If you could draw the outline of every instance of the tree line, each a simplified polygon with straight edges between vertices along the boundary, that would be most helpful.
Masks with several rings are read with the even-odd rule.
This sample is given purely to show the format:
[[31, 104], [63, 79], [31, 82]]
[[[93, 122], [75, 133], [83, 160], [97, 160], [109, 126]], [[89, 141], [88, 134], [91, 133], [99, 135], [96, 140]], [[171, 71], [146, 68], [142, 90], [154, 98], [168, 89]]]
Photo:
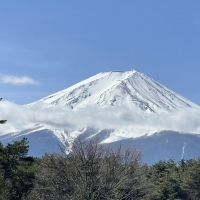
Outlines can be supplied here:
[[68, 154], [61, 148], [60, 153], [46, 154], [41, 158], [28, 156], [28, 151], [29, 147], [27, 139], [25, 137], [20, 141], [16, 141], [5, 146], [0, 143], [0, 200], [79, 200], [172, 200], [176, 199], [195, 200], [200, 199], [200, 158], [187, 160], [182, 160], [177, 163], [172, 159], [165, 161], [160, 161], [151, 166], [143, 163], [141, 153], [135, 149], [126, 149], [120, 146], [114, 150], [110, 147], [106, 147], [93, 140], [87, 141], [76, 140], [72, 148], [72, 153]]

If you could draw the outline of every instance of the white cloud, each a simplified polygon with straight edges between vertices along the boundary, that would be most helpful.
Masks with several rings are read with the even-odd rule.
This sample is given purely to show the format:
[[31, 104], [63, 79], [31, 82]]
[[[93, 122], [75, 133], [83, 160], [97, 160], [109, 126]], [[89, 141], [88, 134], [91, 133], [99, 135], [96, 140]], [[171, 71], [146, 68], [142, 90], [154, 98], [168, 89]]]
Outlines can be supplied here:
[[5, 84], [20, 85], [36, 85], [41, 84], [37, 81], [36, 81], [33, 79], [27, 76], [23, 76], [19, 77], [20, 76], [5, 75], [1, 74], [0, 76], [1, 82]]
[[0, 134], [8, 133], [15, 131], [20, 131], [34, 126], [34, 124], [39, 124], [52, 127], [58, 128], [62, 128], [68, 131], [71, 131], [77, 129], [81, 129], [87, 127], [93, 127], [99, 129], [117, 129], [121, 130], [122, 128], [129, 131], [129, 135], [126, 135], [126, 132], [120, 134], [126, 137], [137, 137], [145, 134], [147, 130], [153, 133], [152, 131], [171, 130], [187, 133], [200, 133], [200, 109], [192, 109], [178, 110], [174, 112], [169, 113], [161, 111], [158, 115], [153, 113], [148, 116], [143, 115], [139, 109], [135, 108], [131, 109], [127, 107], [110, 107], [102, 109], [97, 106], [88, 106], [75, 111], [66, 107], [61, 107], [44, 104], [36, 104], [32, 106], [23, 106], [12, 103], [3, 100], [0, 104], [0, 119], [6, 119], [8, 120], [7, 124], [0, 125]]

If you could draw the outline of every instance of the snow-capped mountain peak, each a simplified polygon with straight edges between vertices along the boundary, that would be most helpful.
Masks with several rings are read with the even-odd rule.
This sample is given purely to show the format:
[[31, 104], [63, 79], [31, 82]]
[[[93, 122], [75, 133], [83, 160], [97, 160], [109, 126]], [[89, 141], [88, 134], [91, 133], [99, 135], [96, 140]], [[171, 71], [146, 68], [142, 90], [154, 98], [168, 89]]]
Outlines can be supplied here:
[[44, 102], [50, 104], [62, 106], [67, 106], [73, 109], [77, 109], [80, 107], [84, 107], [88, 105], [97, 105], [101, 107], [113, 106], [117, 106], [128, 105], [130, 109], [134, 106], [138, 107], [142, 110], [146, 112], [156, 112], [157, 109], [163, 109], [167, 111], [172, 111], [178, 108], [187, 107], [196, 107], [197, 105], [186, 99], [174, 92], [158, 83], [144, 74], [134, 70], [126, 71], [120, 71], [116, 71], [106, 72], [100, 73], [76, 84], [66, 89], [44, 98], [39, 101]]

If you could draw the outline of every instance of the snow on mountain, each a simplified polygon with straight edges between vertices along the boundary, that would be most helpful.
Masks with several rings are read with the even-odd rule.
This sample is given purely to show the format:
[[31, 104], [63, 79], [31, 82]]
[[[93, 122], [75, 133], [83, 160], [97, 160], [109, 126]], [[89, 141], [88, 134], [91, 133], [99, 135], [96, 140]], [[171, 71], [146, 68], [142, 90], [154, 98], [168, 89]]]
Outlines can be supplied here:
[[[170, 145], [174, 145], [177, 141], [173, 141], [173, 136], [181, 141], [175, 149], [174, 156], [177, 158], [184, 158], [184, 155], [193, 155], [191, 149], [192, 143], [195, 139], [199, 141], [199, 135], [192, 135], [190, 139], [190, 133], [200, 133], [200, 107], [194, 103], [158, 83], [144, 74], [133, 70], [129, 71], [116, 71], [100, 73], [92, 77], [78, 83], [66, 89], [51, 95], [33, 103], [25, 106], [27, 117], [34, 120], [32, 128], [30, 128], [19, 131], [1, 135], [0, 140], [4, 143], [20, 139], [25, 136], [29, 139], [31, 148], [31, 155], [42, 155], [45, 151], [50, 152], [54, 151], [58, 149], [58, 144], [66, 148], [69, 152], [73, 143], [78, 137], [85, 139], [97, 138], [102, 143], [115, 144], [123, 140], [126, 145], [133, 145], [138, 147], [145, 152], [146, 161], [150, 157], [155, 160], [161, 157], [166, 158], [173, 155]], [[200, 146], [196, 146], [196, 155], [200, 150]], [[188, 133], [187, 138], [179, 132]], [[39, 117], [31, 117], [31, 108], [33, 111], [33, 115]], [[65, 128], [66, 124], [70, 126], [70, 130]], [[163, 135], [162, 131], [168, 131]], [[188, 153], [188, 147], [190, 147], [190, 153]], [[26, 119], [26, 115], [22, 117]]]
[[89, 105], [98, 105], [103, 108], [109, 106], [118, 106], [127, 105], [131, 109], [135, 105], [145, 112], [155, 112], [161, 109], [168, 111], [173, 111], [178, 108], [191, 107], [198, 107], [194, 103], [186, 99], [174, 92], [158, 83], [142, 73], [132, 70], [130, 71], [116, 71], [100, 73], [92, 77], [70, 87], [40, 100], [40, 102], [44, 102], [50, 104], [62, 106], [67, 106], [75, 110], [81, 107], [85, 107]]

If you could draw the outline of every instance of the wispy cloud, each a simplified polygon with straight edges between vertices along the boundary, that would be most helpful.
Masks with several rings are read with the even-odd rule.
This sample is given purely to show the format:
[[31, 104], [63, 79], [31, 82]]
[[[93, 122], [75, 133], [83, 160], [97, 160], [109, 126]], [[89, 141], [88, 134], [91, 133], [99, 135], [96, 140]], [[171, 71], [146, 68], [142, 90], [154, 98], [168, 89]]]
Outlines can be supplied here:
[[41, 83], [37, 81], [36, 81], [33, 79], [27, 76], [20, 76], [22, 77], [17, 76], [7, 75], [1, 74], [0, 76], [1, 82], [5, 84], [20, 85], [38, 85]]

